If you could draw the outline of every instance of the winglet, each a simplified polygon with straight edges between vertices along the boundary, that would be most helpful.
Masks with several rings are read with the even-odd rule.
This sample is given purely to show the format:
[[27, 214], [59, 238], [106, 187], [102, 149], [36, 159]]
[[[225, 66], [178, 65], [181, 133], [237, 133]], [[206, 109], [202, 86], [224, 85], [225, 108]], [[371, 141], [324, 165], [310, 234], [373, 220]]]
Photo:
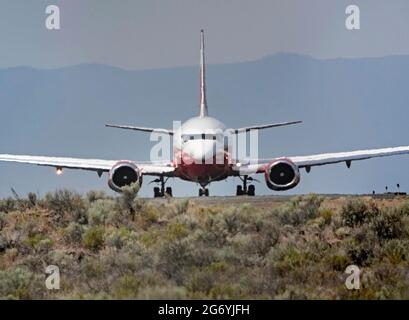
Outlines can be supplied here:
[[200, 43], [200, 102], [200, 110], [199, 117], [205, 117], [208, 115], [208, 111], [206, 99], [206, 92], [205, 71], [205, 66], [204, 45], [204, 31], [202, 28], [201, 32]]

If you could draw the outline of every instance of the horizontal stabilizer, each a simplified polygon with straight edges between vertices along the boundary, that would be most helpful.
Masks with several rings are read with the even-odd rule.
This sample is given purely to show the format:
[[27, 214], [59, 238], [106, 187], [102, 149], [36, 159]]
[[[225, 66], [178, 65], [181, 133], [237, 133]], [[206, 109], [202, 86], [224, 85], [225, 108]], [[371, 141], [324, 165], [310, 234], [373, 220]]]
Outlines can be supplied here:
[[106, 127], [123, 129], [130, 130], [146, 132], [150, 132], [163, 133], [167, 134], [172, 135], [174, 134], [173, 130], [164, 129], [160, 128], [156, 128], [138, 127], [134, 126], [118, 125], [106, 124]]
[[291, 125], [298, 124], [302, 123], [302, 121], [293, 121], [291, 122], [286, 122], [270, 124], [260, 125], [253, 126], [240, 128], [234, 130], [235, 133], [247, 132], [251, 130], [257, 130], [271, 128], [285, 126]]

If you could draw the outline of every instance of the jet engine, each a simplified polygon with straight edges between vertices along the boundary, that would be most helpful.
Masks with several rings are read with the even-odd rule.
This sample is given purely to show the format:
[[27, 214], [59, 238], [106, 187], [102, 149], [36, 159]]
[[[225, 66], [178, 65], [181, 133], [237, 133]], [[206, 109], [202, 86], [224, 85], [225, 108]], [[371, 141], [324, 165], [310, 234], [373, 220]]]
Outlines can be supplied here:
[[122, 192], [121, 188], [125, 186], [131, 185], [133, 183], [138, 183], [140, 187], [142, 184], [142, 176], [138, 167], [133, 163], [129, 161], [119, 161], [113, 166], [109, 172], [108, 184], [111, 189], [117, 192]]
[[300, 181], [300, 175], [298, 167], [291, 160], [284, 158], [275, 160], [268, 165], [265, 170], [265, 179], [268, 187], [273, 190], [278, 191], [282, 191], [291, 189], [298, 185]]

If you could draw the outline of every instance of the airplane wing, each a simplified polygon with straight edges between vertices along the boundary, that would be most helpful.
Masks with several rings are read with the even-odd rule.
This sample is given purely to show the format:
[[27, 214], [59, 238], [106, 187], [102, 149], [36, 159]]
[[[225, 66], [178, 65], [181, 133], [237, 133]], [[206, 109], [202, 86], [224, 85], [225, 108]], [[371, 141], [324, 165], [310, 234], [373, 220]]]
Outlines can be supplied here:
[[[378, 157], [382, 157], [406, 154], [409, 154], [409, 146], [404, 146], [400, 147], [396, 147], [375, 149], [361, 150], [348, 152], [328, 153], [305, 156], [284, 157], [290, 160], [300, 168], [305, 168], [308, 170], [314, 166], [319, 166], [344, 162], [349, 166], [352, 161], [363, 160]], [[241, 175], [254, 174], [264, 172], [265, 168], [272, 161], [283, 157], [271, 159], [262, 159], [253, 161], [247, 160], [248, 161], [239, 162], [233, 166], [233, 170]]]
[[172, 135], [174, 134], [173, 130], [164, 129], [160, 128], [154, 128], [142, 127], [123, 125], [119, 125], [107, 124], [104, 126], [111, 128], [117, 128], [121, 129], [139, 131], [146, 132], [150, 132], [163, 133], [167, 134]]
[[[0, 154], [0, 162], [10, 162], [53, 167], [60, 169], [64, 168], [71, 169], [78, 169], [94, 171], [99, 172], [97, 173], [107, 172], [119, 161], [117, 160], [84, 159], [74, 158], [52, 157], [19, 155]], [[162, 176], [160, 175], [171, 176], [175, 169], [174, 168], [171, 163], [164, 163], [160, 162], [156, 163], [152, 162], [139, 162], [135, 161], [134, 163], [139, 167], [143, 175]]]
[[258, 130], [276, 127], [286, 126], [290, 125], [299, 124], [303, 122], [301, 121], [292, 121], [290, 122], [286, 122], [270, 124], [258, 125], [246, 127], [238, 128], [239, 129], [234, 129], [234, 133], [238, 133], [247, 132], [251, 130]]

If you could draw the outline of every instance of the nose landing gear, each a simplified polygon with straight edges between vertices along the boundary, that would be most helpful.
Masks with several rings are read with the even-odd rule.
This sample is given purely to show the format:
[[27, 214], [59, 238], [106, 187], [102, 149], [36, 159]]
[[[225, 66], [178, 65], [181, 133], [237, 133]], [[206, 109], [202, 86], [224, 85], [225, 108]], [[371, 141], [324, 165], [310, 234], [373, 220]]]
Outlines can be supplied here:
[[154, 190], [154, 198], [163, 197], [166, 195], [170, 197], [173, 197], [172, 187], [166, 187], [165, 189], [165, 185], [167, 181], [170, 178], [166, 178], [166, 181], [162, 175], [160, 178], [154, 180], [152, 183], [160, 183], [160, 187], [154, 187], [153, 192]]
[[243, 184], [244, 185], [237, 185], [236, 195], [239, 196], [246, 195], [251, 196], [255, 196], [255, 186], [252, 184], [248, 186], [247, 185], [247, 181], [255, 181], [252, 177], [248, 177], [247, 175], [244, 176], [239, 178], [242, 180]]
[[209, 195], [209, 189], [205, 188], [201, 188], [200, 190], [199, 188], [199, 197], [205, 196], [206, 197], [210, 196]]

